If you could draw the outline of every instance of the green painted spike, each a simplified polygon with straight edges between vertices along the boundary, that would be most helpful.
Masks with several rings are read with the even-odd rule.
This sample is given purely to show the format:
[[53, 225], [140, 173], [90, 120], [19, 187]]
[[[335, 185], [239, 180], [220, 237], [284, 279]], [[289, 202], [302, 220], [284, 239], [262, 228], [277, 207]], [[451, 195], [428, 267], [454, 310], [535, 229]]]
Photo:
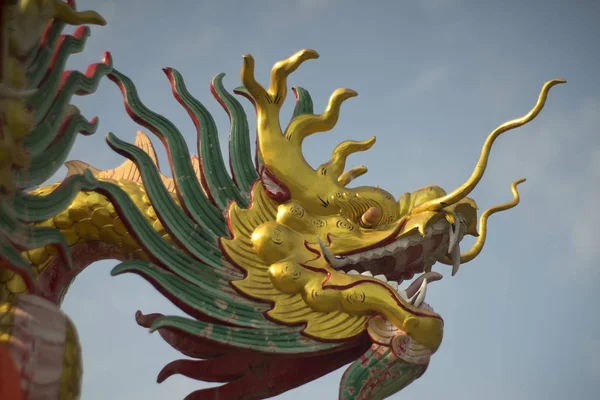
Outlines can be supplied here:
[[248, 90], [248, 89], [243, 86], [239, 86], [234, 89], [234, 93], [240, 95], [241, 95], [249, 99], [252, 99], [253, 97]]
[[146, 192], [159, 219], [165, 228], [177, 242], [197, 258], [213, 268], [223, 268], [222, 254], [216, 243], [216, 237], [194, 223], [175, 202], [164, 185], [156, 167], [148, 154], [135, 145], [123, 142], [110, 132], [107, 136], [107, 141], [112, 149], [134, 162], [141, 174]]
[[182, 204], [185, 209], [197, 224], [219, 236], [227, 236], [225, 220], [222, 214], [205, 196], [195, 174], [185, 140], [177, 128], [166, 118], [149, 110], [140, 100], [133, 82], [126, 76], [114, 69], [109, 78], [119, 85], [123, 94], [128, 112], [136, 122], [146, 127], [164, 142], [167, 147], [175, 185]]
[[171, 294], [181, 302], [189, 307], [215, 319], [241, 326], [253, 328], [268, 326], [277, 329], [289, 329], [275, 324], [265, 319], [263, 312], [266, 311], [266, 306], [258, 303], [249, 304], [243, 300], [236, 292], [223, 290], [229, 286], [213, 287], [206, 284], [194, 285], [175, 275], [146, 261], [138, 260], [129, 260], [120, 264], [111, 271], [111, 275], [115, 276], [125, 273], [136, 273], [157, 284], [167, 292]]
[[[373, 344], [369, 350], [362, 356], [351, 364], [344, 374], [340, 384], [340, 400], [355, 400], [364, 398], [383, 399], [388, 397], [401, 390], [418, 378], [425, 372], [427, 365], [410, 364], [406, 362], [394, 355], [389, 347]], [[370, 379], [375, 380], [374, 375], [378, 375], [385, 372], [384, 382], [376, 385], [368, 386], [365, 383]], [[368, 393], [364, 393], [363, 390], [368, 390]]]
[[186, 110], [196, 125], [198, 141], [198, 152], [200, 159], [202, 175], [206, 183], [207, 190], [220, 210], [225, 210], [232, 200], [242, 207], [247, 207], [249, 198], [242, 196], [231, 178], [223, 161], [217, 128], [213, 118], [206, 108], [190, 94], [181, 75], [177, 70], [170, 68], [168, 72], [176, 99]]
[[65, 24], [55, 19], [54, 19], [51, 27], [46, 36], [46, 42], [40, 49], [30, 66], [27, 72], [28, 89], [36, 88], [45, 76], [49, 64], [54, 52], [57, 39], [59, 38]]
[[53, 192], [45, 196], [32, 195], [18, 191], [13, 197], [13, 210], [16, 218], [21, 221], [29, 223], [45, 221], [61, 212], [69, 206], [71, 202], [81, 190], [87, 191], [96, 189], [95, 184], [83, 175], [73, 175], [64, 180]]
[[309, 93], [306, 89], [296, 86], [292, 88], [296, 93], [297, 99], [292, 118], [296, 117], [303, 114], [313, 114], [313, 104], [312, 99]]
[[7, 240], [0, 236], [0, 260], [4, 260], [8, 266], [10, 266], [12, 271], [16, 273], [23, 278], [29, 290], [32, 291], [35, 287], [33, 270], [30, 263], [26, 262], [21, 256], [20, 252]]
[[22, 250], [31, 250], [47, 246], [51, 246], [57, 248], [62, 256], [63, 260], [69, 269], [72, 268], [72, 261], [70, 247], [65, 237], [58, 229], [50, 227], [43, 227], [35, 228], [28, 227], [24, 228], [18, 228], [22, 235], [23, 241], [11, 240], [12, 242]]
[[308, 353], [331, 349], [341, 344], [317, 342], [302, 335], [299, 330], [277, 331], [269, 331], [262, 329], [237, 328], [217, 324], [213, 324], [177, 316], [164, 316], [156, 319], [151, 327], [151, 332], [164, 328], [173, 328], [195, 336], [208, 339], [220, 343], [227, 344], [233, 342], [239, 348], [244, 348], [269, 353], [289, 354]]
[[88, 121], [80, 114], [76, 112], [71, 118], [63, 133], [59, 137], [58, 141], [54, 143], [44, 152], [33, 157], [27, 169], [14, 171], [15, 181], [19, 188], [26, 188], [38, 185], [50, 178], [62, 165], [66, 160], [75, 140], [77, 133], [82, 132], [89, 134], [93, 134], [96, 130], [98, 124], [97, 119], [92, 124]]
[[[199, 262], [192, 257], [173, 246], [157, 232], [138, 209], [126, 192], [116, 185], [101, 181], [96, 181], [97, 187], [96, 192], [100, 193], [109, 198], [123, 221], [127, 221], [130, 234], [135, 237], [140, 245], [150, 257], [166, 268], [199, 287], [224, 285], [228, 283], [219, 277], [220, 272]], [[88, 169], [85, 174], [91, 175]]]
[[90, 34], [90, 27], [83, 27], [81, 38], [77, 38], [70, 35], [66, 36], [60, 45], [57, 56], [53, 63], [53, 67], [49, 74], [46, 78], [43, 83], [31, 97], [27, 99], [27, 106], [33, 110], [34, 117], [36, 125], [44, 117], [54, 101], [59, 87], [68, 57], [72, 54], [78, 53], [82, 51]]
[[68, 118], [73, 115], [80, 113], [79, 109], [75, 106], [71, 104], [67, 104], [64, 109], [62, 118], [50, 119], [42, 121], [33, 128], [26, 137], [24, 143], [25, 146], [29, 151], [32, 157], [39, 155], [45, 152], [48, 147], [54, 142], [55, 142], [59, 133], [60, 125]]
[[55, 228], [45, 227], [37, 228], [21, 223], [15, 218], [13, 214], [2, 208], [0, 211], [0, 232], [4, 234], [5, 238], [0, 240], [6, 240], [14, 245], [21, 250], [30, 250], [45, 246], [50, 245], [59, 249], [59, 253], [63, 255], [63, 259], [69, 268], [72, 266], [71, 253], [66, 239], [62, 233]]
[[98, 64], [92, 77], [87, 76], [78, 71], [71, 71], [58, 94], [53, 100], [51, 107], [39, 123], [28, 135], [25, 139], [25, 146], [32, 149], [38, 154], [42, 153], [46, 149], [42, 146], [50, 140], [54, 140], [56, 133], [60, 128], [61, 123], [63, 123], [65, 112], [70, 101], [73, 95], [78, 92], [90, 93], [95, 91], [99, 85], [101, 78], [108, 74], [112, 69], [112, 59], [108, 56], [109, 65], [102, 63]]
[[253, 183], [257, 180], [258, 176], [254, 163], [252, 159], [249, 132], [249, 128], [246, 114], [241, 104], [233, 95], [226, 91], [223, 84], [224, 73], [221, 73], [213, 78], [212, 85], [213, 93], [228, 114], [230, 121], [229, 148], [229, 160], [231, 168], [231, 172], [235, 183], [242, 192], [249, 195]]

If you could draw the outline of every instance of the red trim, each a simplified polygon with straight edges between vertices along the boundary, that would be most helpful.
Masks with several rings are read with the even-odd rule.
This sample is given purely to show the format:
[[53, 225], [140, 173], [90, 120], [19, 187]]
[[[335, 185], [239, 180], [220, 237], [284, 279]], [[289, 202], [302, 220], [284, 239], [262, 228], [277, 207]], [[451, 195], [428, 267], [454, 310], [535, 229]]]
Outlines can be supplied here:
[[[361, 248], [338, 254], [340, 256], [347, 256], [363, 252], [377, 248], [383, 247], [393, 242], [397, 239], [397, 236], [404, 227], [410, 218], [409, 216], [405, 216], [399, 221], [399, 225], [385, 238], [378, 242]], [[328, 240], [331, 241], [331, 238], [328, 237]]]
[[[264, 165], [259, 169], [259, 180], [263, 183], [263, 187], [267, 195], [273, 200], [279, 203], [284, 203], [291, 199], [291, 194], [289, 188], [283, 183]], [[274, 193], [268, 190], [266, 183], [265, 185], [263, 174], [264, 174], [282, 189], [284, 191]]]
[[232, 133], [232, 116], [230, 111], [226, 104], [217, 92], [214, 86], [214, 77], [210, 83], [210, 90], [213, 96], [222, 107], [227, 114], [230, 122], [230, 127], [228, 137], [228, 149], [229, 155], [228, 159], [229, 169], [230, 170], [232, 179], [235, 185], [239, 190], [239, 185], [236, 178], [234, 169], [232, 163], [231, 139]]

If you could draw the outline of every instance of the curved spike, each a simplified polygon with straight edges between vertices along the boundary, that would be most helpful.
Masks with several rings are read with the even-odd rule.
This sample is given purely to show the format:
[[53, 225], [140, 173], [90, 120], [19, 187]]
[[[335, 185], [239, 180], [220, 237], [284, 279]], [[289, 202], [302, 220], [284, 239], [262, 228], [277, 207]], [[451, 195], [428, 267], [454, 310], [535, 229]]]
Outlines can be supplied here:
[[319, 170], [327, 170], [326, 173], [336, 177], [340, 176], [344, 170], [347, 158], [351, 154], [361, 151], [365, 151], [371, 148], [376, 140], [375, 136], [363, 141], [353, 141], [349, 140], [341, 143], [336, 146], [332, 153], [331, 160], [319, 167]]
[[366, 166], [361, 165], [344, 172], [338, 177], [338, 183], [339, 183], [343, 186], [344, 186], [348, 185], [351, 181], [367, 173], [368, 170]]
[[69, 268], [72, 266], [71, 253], [66, 239], [58, 229], [49, 227], [38, 227], [38, 228], [20, 223], [13, 214], [8, 212], [3, 206], [0, 210], [0, 235], [5, 236], [2, 240], [6, 240], [22, 250], [30, 250], [49, 245], [51, 245], [57, 249], [62, 258]]
[[55, 53], [60, 50], [56, 43], [59, 38], [63, 29], [65, 24], [62, 22], [54, 19], [46, 32], [42, 37], [42, 43], [41, 41], [37, 52], [34, 52], [33, 59], [26, 73], [27, 81], [27, 88], [37, 88], [40, 83], [47, 74], [48, 66]]
[[[87, 121], [81, 114], [77, 113], [69, 117], [63, 124], [61, 128], [57, 139], [45, 152], [35, 155], [31, 160], [29, 166], [25, 169], [19, 169], [14, 172], [15, 181], [19, 188], [27, 188], [41, 184], [52, 176], [62, 165], [66, 159], [74, 143], [77, 133], [88, 135], [95, 133], [98, 125], [98, 119], [94, 117], [91, 121]], [[52, 164], [48, 164], [48, 160], [52, 160]]]
[[252, 160], [249, 133], [249, 129], [246, 115], [241, 104], [224, 88], [223, 81], [225, 74], [221, 73], [214, 77], [211, 83], [211, 91], [213, 95], [228, 114], [230, 121], [229, 146], [229, 158], [230, 168], [233, 180], [239, 189], [246, 194], [250, 193], [252, 184], [259, 178]]
[[10, 241], [21, 250], [31, 250], [47, 246], [55, 247], [68, 269], [72, 268], [72, 260], [70, 248], [66, 238], [58, 229], [51, 227], [41, 227], [35, 228], [28, 226], [26, 227], [22, 226], [17, 228], [18, 234], [10, 235]]
[[278, 353], [284, 353], [288, 354], [313, 352], [319, 350], [325, 350], [334, 348], [341, 345], [337, 343], [318, 342], [308, 339], [309, 343], [297, 340], [299, 332], [297, 328], [288, 327], [284, 328], [275, 324], [271, 324], [272, 329], [259, 329], [237, 328], [203, 322], [177, 316], [164, 316], [156, 319], [152, 325], [151, 332], [164, 328], [174, 328], [198, 337], [210, 339], [218, 343], [228, 343], [234, 341], [238, 347], [272, 353], [276, 349]]
[[17, 249], [7, 240], [0, 240], [0, 268], [4, 268], [20, 276], [23, 280], [26, 286], [27, 290], [30, 294], [35, 294], [37, 290], [32, 267], [30, 263], [25, 261]]
[[296, 103], [292, 117], [292, 119], [300, 115], [307, 114], [313, 114], [313, 102], [311, 97], [308, 91], [301, 87], [293, 86], [292, 90], [296, 98]]
[[[72, 160], [64, 163], [68, 170], [67, 177], [76, 174], [81, 174], [88, 168], [94, 176], [100, 179], [123, 179], [134, 182], [142, 182], [140, 174], [135, 164], [131, 161], [127, 160], [122, 164], [115, 168], [107, 170], [99, 170], [80, 160]], [[143, 150], [150, 158], [155, 167], [157, 168], [162, 181], [167, 188], [169, 192], [174, 192], [174, 184], [172, 178], [164, 176], [160, 171], [158, 160], [153, 146], [149, 138], [143, 132], [139, 131], [136, 133], [135, 146]]]
[[60, 139], [60, 131], [59, 127], [75, 115], [80, 114], [80, 110], [73, 104], [68, 104], [63, 107], [63, 115], [59, 118], [55, 118], [51, 121], [44, 121], [33, 128], [24, 139], [24, 144], [31, 156], [35, 157], [37, 155], [44, 153], [52, 143]]
[[240, 87], [236, 87], [233, 91], [235, 95], [236, 94], [245, 98], [250, 101], [250, 102], [254, 107], [256, 111], [256, 103], [252, 95], [249, 90], [245, 87], [243, 86], [238, 86]]
[[223, 290], [226, 284], [219, 285], [209, 282], [200, 282], [193, 284], [185, 281], [173, 274], [146, 261], [138, 260], [129, 260], [119, 264], [111, 271], [111, 275], [115, 276], [127, 273], [136, 273], [168, 293], [173, 293], [181, 303], [196, 312], [217, 320], [240, 326], [256, 329], [264, 325], [269, 326], [280, 327], [265, 319], [258, 304], [248, 303], [242, 300], [236, 292]]
[[57, 129], [63, 121], [66, 107], [74, 94], [81, 95], [87, 95], [93, 93], [99, 85], [101, 78], [109, 73], [112, 69], [112, 58], [110, 53], [106, 52], [101, 62], [89, 65], [84, 75], [78, 71], [71, 71], [65, 72], [62, 76], [62, 82], [57, 96], [53, 98], [53, 102], [48, 111], [39, 123], [28, 135], [25, 139], [25, 145], [39, 154], [46, 149], [41, 146], [48, 143], [48, 138], [55, 139]]
[[166, 118], [148, 109], [140, 100], [133, 82], [126, 76], [115, 70], [108, 77], [118, 85], [123, 95], [126, 110], [133, 120], [148, 129], [160, 139], [166, 146], [177, 193], [184, 208], [197, 224], [219, 236], [226, 235], [224, 216], [206, 197], [197, 179], [191, 163], [190, 155], [184, 139], [178, 129]]
[[12, 206], [16, 218], [24, 222], [31, 223], [44, 221], [49, 219], [66, 209], [78, 193], [82, 190], [93, 190], [97, 187], [94, 182], [84, 175], [73, 175], [64, 180], [49, 194], [44, 196], [20, 192], [15, 193]]
[[240, 74], [241, 76], [241, 80], [246, 92], [250, 95], [251, 100], [256, 108], [260, 104], [262, 105], [271, 100], [267, 92], [262, 85], [257, 82], [255, 78], [255, 62], [253, 57], [249, 54], [242, 55], [242, 65]]
[[93, 24], [102, 26], [106, 25], [106, 20], [101, 15], [94, 11], [87, 11], [77, 12], [62, 0], [50, 0], [53, 8], [53, 17], [57, 19], [72, 25]]
[[206, 382], [228, 382], [240, 379], [249, 368], [248, 362], [240, 362], [240, 356], [238, 352], [226, 354], [209, 360], [196, 360], [182, 359], [173, 361], [166, 365], [160, 372], [157, 378], [157, 382], [161, 383], [173, 375], [179, 374], [189, 378]]
[[241, 70], [241, 79], [242, 83], [252, 97], [259, 112], [265, 112], [269, 109], [279, 111], [287, 95], [287, 78], [293, 72], [304, 62], [310, 59], [315, 59], [319, 57], [318, 53], [313, 50], [304, 49], [299, 51], [293, 55], [286, 59], [278, 62], [274, 65], [271, 71], [269, 89], [267, 90], [256, 81], [254, 73], [255, 65], [254, 58], [248, 54], [244, 55]]
[[56, 48], [47, 70], [41, 78], [42, 82], [36, 93], [27, 100], [26, 105], [34, 110], [35, 122], [38, 123], [43, 118], [54, 101], [62, 79], [62, 75], [68, 59], [70, 55], [80, 53], [83, 49], [90, 34], [90, 27], [83, 26], [76, 29], [73, 35], [60, 35]]
[[287, 78], [292, 73], [303, 63], [308, 60], [319, 58], [319, 55], [315, 50], [303, 49], [286, 59], [278, 62], [274, 65], [271, 71], [270, 84], [268, 92], [271, 97], [274, 105], [281, 107], [287, 95]]
[[216, 269], [222, 269], [221, 252], [216, 246], [215, 237], [194, 223], [180, 208], [175, 202], [169, 193], [161, 179], [158, 171], [149, 155], [141, 149], [131, 144], [126, 143], [117, 138], [114, 134], [108, 133], [107, 140], [109, 146], [116, 152], [126, 157], [135, 164], [141, 175], [144, 186], [151, 203], [160, 221], [172, 238], [199, 260]]
[[179, 72], [172, 68], [162, 69], [169, 79], [174, 97], [186, 110], [192, 119], [197, 130], [198, 152], [200, 159], [201, 172], [206, 192], [210, 194], [215, 203], [220, 210], [224, 210], [232, 200], [245, 208], [248, 204], [248, 199], [242, 196], [228, 173], [223, 160], [216, 125], [211, 115], [203, 105], [188, 92], [183, 78]]
[[342, 102], [350, 98], [357, 96], [356, 92], [350, 89], [337, 89], [331, 96], [324, 112], [320, 115], [300, 115], [293, 119], [286, 130], [285, 135], [288, 140], [296, 145], [300, 146], [306, 137], [317, 132], [324, 132], [333, 129], [338, 120], [340, 109]]
[[[96, 180], [97, 187], [96, 191], [111, 200], [119, 216], [126, 224], [129, 232], [135, 239], [148, 257], [160, 265], [199, 287], [206, 285], [212, 285], [225, 284], [218, 269], [208, 267], [187, 254], [180, 251], [154, 230], [152, 226], [123, 189], [115, 185], [105, 182]], [[85, 172], [90, 179], [94, 179], [89, 172]]]

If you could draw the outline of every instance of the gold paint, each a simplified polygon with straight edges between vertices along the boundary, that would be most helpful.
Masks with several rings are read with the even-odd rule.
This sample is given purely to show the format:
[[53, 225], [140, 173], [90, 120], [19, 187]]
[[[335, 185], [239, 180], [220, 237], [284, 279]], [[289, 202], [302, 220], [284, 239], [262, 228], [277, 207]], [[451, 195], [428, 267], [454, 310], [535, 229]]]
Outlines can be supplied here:
[[[325, 262], [322, 253], [319, 258], [314, 251], [319, 249], [315, 237], [327, 238], [329, 251], [333, 254], [344, 254], [416, 233], [425, 235], [427, 227], [439, 221], [455, 224], [459, 215], [467, 224], [466, 233], [477, 237], [477, 207], [474, 201], [466, 197], [481, 179], [494, 140], [502, 133], [527, 123], [539, 113], [543, 106], [550, 88], [563, 80], [550, 81], [544, 86], [534, 109], [525, 117], [502, 124], [488, 137], [473, 176], [457, 190], [448, 194], [440, 187], [430, 186], [405, 194], [396, 202], [388, 192], [376, 187], [345, 188], [346, 184], [367, 171], [366, 167], [359, 167], [343, 173], [347, 156], [353, 152], [366, 150], [373, 145], [374, 139], [362, 142], [344, 142], [335, 148], [330, 160], [315, 170], [306, 163], [301, 148], [304, 138], [314, 133], [332, 130], [339, 116], [341, 102], [357, 94], [348, 88], [334, 91], [323, 114], [296, 116], [284, 130], [279, 124], [279, 112], [287, 93], [286, 82], [289, 75], [304, 61], [319, 57], [313, 50], [303, 50], [273, 66], [269, 88], [262, 87], [254, 78], [254, 59], [248, 55], [244, 56], [241, 72], [242, 81], [256, 103], [258, 152], [264, 167], [290, 190], [291, 199], [278, 207], [274, 221], [259, 218], [268, 208], [273, 213], [276, 205], [262, 194], [259, 185], [255, 186], [253, 204], [251, 210], [242, 210], [234, 205], [228, 212], [235, 239], [222, 239], [223, 248], [232, 260], [247, 272], [247, 278], [234, 284], [249, 296], [274, 302], [274, 309], [268, 314], [282, 323], [306, 322], [306, 333], [325, 339], [337, 339], [354, 335], [358, 330], [333, 331], [328, 318], [325, 328], [321, 315], [346, 314], [350, 318], [366, 315], [381, 314], [415, 340], [435, 351], [442, 338], [442, 321], [434, 316], [422, 316], [387, 287], [371, 278], [338, 273]], [[482, 234], [467, 258], [478, 255], [485, 238], [487, 217], [504, 206], [483, 213], [481, 220]], [[379, 222], [373, 218], [362, 218], [369, 209], [380, 209]], [[297, 311], [303, 302], [311, 311]], [[269, 289], [265, 271], [276, 290]], [[333, 288], [351, 284], [355, 285], [344, 289]], [[244, 239], [251, 234], [251, 243]], [[304, 243], [313, 249], [309, 252]]]
[[[513, 200], [503, 204], [491, 207], [482, 213], [479, 220], [480, 234], [478, 238], [470, 250], [460, 255], [461, 264], [467, 263], [475, 258], [483, 249], [487, 235], [487, 221], [490, 216], [498, 212], [513, 208], [519, 203], [520, 199], [517, 186], [525, 181], [525, 179], [518, 179], [511, 186], [511, 190], [513, 194]], [[453, 264], [451, 259], [446, 255], [440, 262], [449, 265]]]
[[63, 369], [61, 379], [59, 400], [67, 400], [78, 399], [80, 395], [81, 387], [82, 364], [81, 357], [81, 350], [78, 337], [75, 328], [70, 320], [67, 320], [66, 327], [65, 348], [63, 358]]
[[32, 265], [39, 265], [43, 263], [48, 259], [49, 255], [47, 252], [45, 247], [40, 248], [28, 251], [27, 253], [31, 261]]
[[38, 43], [43, 32], [52, 18], [56, 17], [68, 23], [79, 24], [83, 23], [102, 24], [106, 23], [100, 15], [92, 11], [76, 12], [61, 0], [17, 0], [3, 6], [3, 19], [0, 23], [1, 35], [5, 42], [2, 46], [2, 54], [0, 54], [0, 104], [0, 158], [0, 193], [12, 193], [15, 189], [13, 177], [13, 169], [25, 168], [29, 165], [30, 157], [24, 147], [23, 139], [32, 130], [34, 122], [33, 115], [26, 107], [26, 100], [35, 91], [27, 90], [27, 83], [26, 72], [30, 65], [26, 64], [27, 56]]
[[93, 211], [91, 218], [92, 223], [97, 227], [100, 228], [107, 225], [110, 225], [114, 219], [106, 208], [107, 207], [98, 208]]
[[[221, 243], [227, 254], [232, 260], [247, 272], [246, 279], [234, 282], [234, 286], [251, 297], [272, 301], [276, 304], [269, 314], [275, 320], [288, 324], [306, 323], [305, 333], [323, 339], [341, 340], [358, 334], [364, 330], [364, 319], [370, 315], [381, 314], [398, 326], [405, 328], [411, 337], [435, 351], [441, 342], [442, 332], [442, 322], [433, 314], [426, 316], [415, 316], [416, 309], [406, 303], [391, 289], [377, 280], [368, 277], [342, 274], [329, 267], [322, 257], [315, 261], [315, 253], [307, 249], [304, 242], [316, 250], [315, 235], [325, 237], [329, 234], [331, 252], [341, 253], [377, 243], [391, 235], [398, 229], [400, 222], [393, 223], [385, 229], [368, 230], [338, 216], [321, 217], [326, 223], [319, 229], [312, 222], [318, 218], [312, 215], [297, 202], [291, 201], [276, 208], [276, 204], [265, 195], [262, 185], [258, 184], [254, 186], [252, 208], [244, 211], [234, 204], [229, 211], [230, 222], [234, 230], [234, 239], [222, 239]], [[432, 213], [410, 219], [395, 236], [399, 238], [437, 221], [442, 215]], [[342, 321], [348, 325], [347, 329], [337, 329]], [[408, 318], [413, 318], [418, 324], [404, 323]], [[336, 289], [349, 285], [357, 285], [347, 289]], [[251, 234], [251, 243], [244, 239]], [[327, 273], [331, 278], [324, 284]], [[260, 218], [271, 214], [274, 218]], [[303, 265], [319, 270], [306, 269]]]
[[16, 310], [14, 300], [9, 302], [2, 299], [0, 299], [0, 343], [8, 343], [11, 338], [11, 333], [15, 314]]
[[462, 185], [451, 193], [423, 204], [413, 210], [414, 214], [424, 211], [439, 211], [448, 206], [454, 204], [467, 196], [475, 187], [481, 179], [485, 171], [493, 143], [500, 135], [508, 131], [524, 125], [534, 119], [540, 112], [544, 106], [550, 89], [557, 84], [566, 83], [566, 81], [561, 79], [555, 79], [545, 83], [542, 88], [535, 106], [524, 116], [504, 123], [491, 132], [487, 138], [482, 148], [480, 157], [470, 178]]
[[54, 225], [60, 229], [67, 229], [71, 227], [74, 222], [69, 216], [66, 212], [64, 212], [59, 214], [53, 219]]
[[[101, 15], [94, 11], [88, 11], [76, 12], [62, 0], [45, 0], [46, 3], [52, 4], [55, 18], [72, 25], [94, 24], [97, 25], [106, 25], [106, 21]], [[45, 1], [43, 0], [35, 0], [38, 2]]]
[[376, 140], [375, 136], [365, 141], [345, 141], [337, 145], [333, 151], [331, 158], [327, 163], [319, 167], [317, 171], [321, 173], [332, 174], [339, 177], [343, 173], [347, 158], [350, 154], [370, 149], [374, 144]]
[[45, 248], [47, 253], [52, 256], [55, 256], [59, 254], [59, 253], [57, 249], [54, 245], [47, 245]]
[[77, 227], [77, 231], [80, 237], [89, 240], [98, 240], [99, 236], [99, 230], [92, 222], [92, 218], [85, 218], [78, 221]]
[[340, 175], [338, 179], [338, 183], [343, 186], [345, 186], [348, 184], [353, 180], [367, 173], [368, 170], [366, 166], [356, 166], [358, 167], [354, 167], [349, 170], [344, 172]]
[[[246, 272], [245, 278], [232, 284], [247, 296], [274, 304], [268, 314], [273, 320], [286, 324], [303, 324], [305, 333], [318, 339], [343, 340], [364, 332], [367, 319], [380, 314], [397, 328], [434, 353], [441, 343], [443, 323], [437, 315], [419, 310], [408, 304], [390, 287], [373, 278], [339, 273], [327, 263], [316, 241], [316, 237], [326, 238], [329, 252], [337, 255], [356, 251], [386, 241], [397, 240], [419, 233], [424, 236], [427, 227], [440, 221], [455, 222], [459, 215], [467, 220], [467, 233], [477, 235], [477, 208], [474, 201], [465, 197], [481, 179], [493, 141], [503, 132], [524, 124], [534, 118], [541, 109], [551, 86], [562, 81], [555, 80], [546, 84], [534, 109], [526, 117], [503, 124], [488, 137], [475, 172], [466, 184], [448, 195], [441, 187], [430, 186], [405, 194], [397, 201], [386, 191], [377, 187], [346, 188], [347, 184], [368, 170], [363, 165], [344, 172], [347, 157], [352, 153], [369, 149], [375, 142], [374, 138], [361, 142], [345, 141], [335, 148], [329, 161], [315, 170], [304, 159], [301, 148], [303, 140], [311, 134], [332, 130], [338, 120], [342, 102], [357, 95], [350, 89], [336, 89], [322, 115], [298, 115], [284, 130], [279, 124], [279, 113], [287, 94], [287, 78], [304, 61], [319, 57], [313, 50], [303, 50], [277, 64], [272, 68], [269, 88], [265, 89], [254, 79], [254, 59], [248, 55], [244, 57], [241, 73], [242, 82], [254, 98], [257, 114], [257, 148], [262, 164], [290, 190], [291, 200], [279, 205], [267, 196], [261, 183], [254, 185], [252, 208], [244, 210], [233, 204], [229, 209], [229, 220], [233, 235], [231, 239], [221, 238], [221, 244], [228, 258]], [[79, 193], [65, 213], [54, 219], [36, 225], [55, 226], [70, 235], [69, 244], [97, 240], [117, 246], [129, 257], [145, 258], [143, 251], [117, 215], [113, 207], [103, 195], [92, 192]], [[96, 177], [119, 185], [158, 232], [164, 232], [141, 184], [139, 172], [129, 160], [119, 167], [106, 171], [91, 169]], [[516, 205], [518, 193], [512, 203], [485, 211], [480, 218], [482, 233], [473, 249], [464, 255], [465, 259], [475, 257], [481, 250], [485, 239], [487, 217], [493, 213]], [[25, 288], [21, 279], [13, 274], [0, 287], [0, 295], [19, 293]], [[95, 20], [92, 14], [74, 13], [58, 5], [54, 11], [66, 21]], [[65, 351], [65, 375], [70, 382], [79, 379], [72, 362], [77, 353], [71, 349]], [[55, 255], [28, 252], [38, 274]], [[151, 144], [145, 135], [139, 132], [135, 142], [156, 160]], [[379, 221], [369, 220], [361, 225], [361, 218], [371, 207], [380, 210]], [[69, 173], [80, 172], [89, 166], [81, 162], [69, 162]], [[27, 121], [27, 115], [16, 115], [10, 123], [19, 137], [18, 121]], [[15, 83], [21, 79], [18, 71], [8, 68]], [[172, 190], [172, 179], [162, 177], [166, 186]], [[45, 195], [52, 191], [45, 188], [33, 192]], [[193, 161], [197, 174], [200, 166], [196, 157]], [[0, 150], [0, 173], [3, 160]]]
[[21, 294], [26, 293], [27, 289], [27, 287], [25, 283], [22, 278], [18, 275], [15, 275], [14, 278], [9, 281], [6, 285], [7, 288], [9, 293], [16, 294]]

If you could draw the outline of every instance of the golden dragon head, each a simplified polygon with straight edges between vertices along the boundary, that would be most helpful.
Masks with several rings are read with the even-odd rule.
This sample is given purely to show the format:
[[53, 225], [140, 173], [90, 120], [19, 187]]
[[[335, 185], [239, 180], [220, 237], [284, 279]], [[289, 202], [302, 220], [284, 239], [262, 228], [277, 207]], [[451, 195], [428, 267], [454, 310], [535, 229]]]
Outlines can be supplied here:
[[[433, 264], [440, 262], [452, 265], [453, 276], [461, 264], [470, 261], [480, 253], [486, 237], [486, 221], [491, 214], [514, 207], [519, 201], [517, 187], [524, 179], [516, 180], [512, 186], [514, 198], [511, 202], [485, 210], [479, 218], [480, 234], [477, 229], [477, 205], [468, 196], [483, 176], [493, 142], [502, 133], [531, 121], [541, 111], [550, 87], [565, 81], [553, 79], [544, 85], [535, 106], [527, 115], [499, 126], [488, 136], [474, 171], [464, 184], [449, 193], [436, 186], [429, 186], [396, 198], [379, 187], [346, 187], [350, 182], [368, 170], [363, 166], [345, 171], [346, 158], [352, 153], [369, 149], [376, 142], [374, 137], [361, 142], [344, 141], [335, 148], [329, 161], [315, 169], [308, 164], [302, 155], [302, 142], [308, 135], [331, 130], [337, 122], [342, 102], [358, 94], [350, 89], [338, 89], [332, 94], [324, 112], [320, 115], [308, 114], [295, 116], [285, 129], [280, 126], [279, 114], [287, 93], [287, 77], [305, 61], [319, 57], [314, 50], [302, 50], [285, 60], [276, 63], [271, 72], [268, 90], [260, 85], [254, 78], [254, 58], [244, 55], [241, 76], [247, 95], [255, 105], [257, 116], [257, 160], [261, 186], [253, 188], [253, 203], [247, 211], [233, 204], [228, 211], [229, 225], [233, 238], [221, 240], [222, 248], [230, 260], [245, 271], [245, 279], [234, 283], [236, 288], [251, 297], [272, 302], [274, 306], [268, 315], [278, 322], [292, 325], [306, 323], [304, 334], [320, 340], [342, 340], [362, 333], [366, 328], [373, 339], [399, 343], [408, 339], [429, 356], [442, 344], [443, 320], [424, 300], [428, 284], [442, 278], [441, 274], [431, 271]], [[472, 248], [461, 255], [459, 243], [465, 235], [479, 236]], [[404, 284], [418, 274], [410, 286]], [[387, 338], [382, 339], [382, 329], [387, 332]], [[260, 214], [273, 216], [261, 219]]]

